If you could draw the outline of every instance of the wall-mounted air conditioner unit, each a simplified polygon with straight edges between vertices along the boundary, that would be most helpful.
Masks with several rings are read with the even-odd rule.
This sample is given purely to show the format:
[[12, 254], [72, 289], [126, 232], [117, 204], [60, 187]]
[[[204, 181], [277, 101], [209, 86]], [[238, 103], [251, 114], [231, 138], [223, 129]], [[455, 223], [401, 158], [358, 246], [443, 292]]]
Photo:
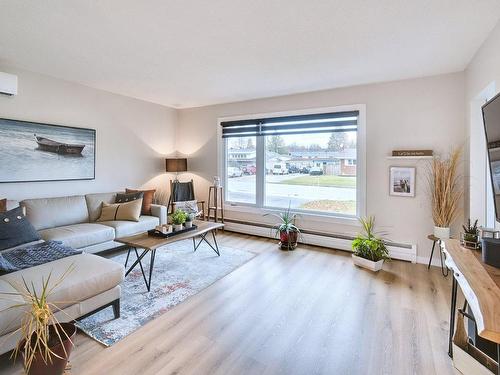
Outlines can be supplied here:
[[17, 92], [18, 80], [16, 75], [0, 72], [0, 94], [6, 95], [10, 96], [17, 95]]

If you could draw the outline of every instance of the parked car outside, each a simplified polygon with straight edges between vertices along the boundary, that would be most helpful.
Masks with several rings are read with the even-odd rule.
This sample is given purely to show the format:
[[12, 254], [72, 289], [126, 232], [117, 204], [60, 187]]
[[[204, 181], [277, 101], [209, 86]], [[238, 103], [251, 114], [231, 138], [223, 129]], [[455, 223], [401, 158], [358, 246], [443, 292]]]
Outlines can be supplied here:
[[314, 167], [310, 169], [309, 174], [310, 175], [323, 175], [323, 170], [319, 167]]
[[303, 166], [305, 167], [300, 168], [299, 173], [304, 174], [309, 174], [310, 170], [310, 168]]
[[295, 166], [291, 166], [288, 168], [288, 172], [291, 174], [295, 173], [299, 173], [300, 171], [301, 170], [297, 167]]
[[284, 163], [280, 164], [274, 164], [272, 173], [275, 175], [283, 175], [288, 174], [288, 169]]
[[243, 168], [242, 170], [243, 174], [251, 175], [255, 175], [256, 173], [256, 166], [252, 165], [248, 165], [244, 167]]
[[240, 168], [234, 167], [228, 167], [227, 170], [227, 175], [229, 178], [234, 177], [240, 177], [244, 174], [243, 173]]

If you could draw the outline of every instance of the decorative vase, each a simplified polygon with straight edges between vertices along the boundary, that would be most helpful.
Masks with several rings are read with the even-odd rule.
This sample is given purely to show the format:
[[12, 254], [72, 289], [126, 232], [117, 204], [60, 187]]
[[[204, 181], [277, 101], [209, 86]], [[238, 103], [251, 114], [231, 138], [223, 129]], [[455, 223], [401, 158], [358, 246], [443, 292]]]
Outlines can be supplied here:
[[434, 226], [434, 236], [440, 239], [449, 239], [450, 237], [450, 228], [448, 227], [444, 227]]
[[[52, 361], [45, 362], [43, 355], [39, 352], [36, 353], [30, 368], [27, 374], [30, 375], [43, 375], [50, 374], [59, 375], [64, 373], [71, 351], [74, 345], [74, 339], [76, 335], [76, 326], [71, 323], [61, 323], [59, 328], [65, 330], [67, 337], [61, 332], [62, 343], [57, 339], [55, 343], [51, 344], [49, 341], [50, 349], [55, 355], [51, 356]], [[49, 336], [57, 337], [53, 326], [49, 326]], [[23, 348], [22, 348], [20, 353], [24, 353]], [[25, 345], [22, 342], [21, 345]]]
[[358, 266], [364, 268], [368, 269], [372, 271], [377, 272], [381, 270], [383, 266], [384, 261], [383, 259], [376, 262], [352, 254], [353, 263]]
[[174, 224], [173, 227], [174, 231], [179, 231], [183, 229], [183, 225], [181, 224]]

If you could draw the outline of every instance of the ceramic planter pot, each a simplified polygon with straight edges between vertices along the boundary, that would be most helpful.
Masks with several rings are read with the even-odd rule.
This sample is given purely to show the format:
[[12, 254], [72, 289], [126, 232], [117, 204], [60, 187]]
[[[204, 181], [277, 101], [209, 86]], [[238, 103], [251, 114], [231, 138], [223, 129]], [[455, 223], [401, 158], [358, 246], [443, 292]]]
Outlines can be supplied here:
[[376, 272], [380, 271], [382, 268], [384, 261], [383, 259], [376, 262], [372, 261], [368, 259], [362, 258], [352, 254], [353, 263], [356, 265], [370, 270]]
[[438, 237], [437, 238], [445, 240], [450, 238], [450, 228], [448, 227], [442, 227], [434, 226], [434, 236]]
[[[74, 345], [74, 341], [76, 334], [76, 326], [71, 323], [61, 323], [61, 327], [66, 333], [70, 340], [64, 334], [60, 333], [63, 339], [61, 343], [56, 334], [53, 326], [49, 326], [49, 336], [55, 337], [53, 345], [49, 342], [51, 350], [58, 356], [62, 358], [52, 356], [52, 362], [49, 361], [45, 363], [41, 353], [36, 353], [28, 373], [26, 374], [31, 375], [48, 375], [47, 374], [60, 375], [64, 373], [71, 351]], [[24, 353], [23, 348], [24, 343], [21, 343], [21, 352]]]
[[296, 232], [291, 232], [281, 231], [280, 234], [280, 249], [283, 250], [294, 250], [297, 246], [298, 233]]
[[186, 221], [184, 224], [185, 228], [191, 228], [192, 226], [192, 221]]
[[173, 230], [175, 231], [179, 231], [183, 229], [183, 224], [173, 224]]

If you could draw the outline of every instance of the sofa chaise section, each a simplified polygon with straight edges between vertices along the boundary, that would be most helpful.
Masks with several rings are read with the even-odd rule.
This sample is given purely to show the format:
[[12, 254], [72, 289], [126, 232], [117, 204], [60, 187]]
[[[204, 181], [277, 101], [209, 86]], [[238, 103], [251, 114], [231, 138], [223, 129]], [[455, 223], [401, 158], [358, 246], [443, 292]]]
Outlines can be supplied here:
[[[23, 292], [23, 277], [30, 286], [32, 282], [38, 294], [41, 290], [42, 282], [42, 277], [46, 278], [51, 274], [51, 284], [60, 280], [62, 275], [69, 269], [71, 269], [49, 297], [49, 302], [53, 303], [61, 310], [55, 314], [60, 322], [72, 321], [106, 307], [113, 306], [115, 317], [119, 317], [119, 301], [121, 292], [120, 285], [124, 278], [124, 269], [123, 265], [108, 259], [92, 254], [79, 254], [0, 276], [0, 293], [11, 292]], [[0, 315], [0, 344], [0, 354], [14, 348], [20, 336], [19, 332], [15, 332], [19, 327], [23, 308], [17, 308], [4, 311]], [[0, 308], [6, 308], [22, 301], [21, 296], [14, 296], [13, 299], [0, 300]]]

